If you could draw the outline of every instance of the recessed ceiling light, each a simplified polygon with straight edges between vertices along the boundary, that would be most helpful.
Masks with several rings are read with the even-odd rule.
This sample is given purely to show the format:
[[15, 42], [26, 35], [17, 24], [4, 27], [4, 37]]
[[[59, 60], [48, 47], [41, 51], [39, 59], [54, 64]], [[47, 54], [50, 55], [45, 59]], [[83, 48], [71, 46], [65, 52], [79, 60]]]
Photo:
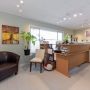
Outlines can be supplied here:
[[64, 21], [68, 19], [67, 18], [63, 18]]
[[68, 19], [69, 20], [71, 20], [70, 16]]
[[78, 14], [81, 16], [84, 14], [80, 13]]
[[73, 17], [77, 17], [77, 14], [73, 14]]
[[20, 0], [20, 3], [23, 4], [25, 2], [22, 0]]
[[22, 10], [21, 8], [19, 11], [20, 13], [24, 11]]
[[18, 9], [20, 6], [21, 5], [17, 5]]

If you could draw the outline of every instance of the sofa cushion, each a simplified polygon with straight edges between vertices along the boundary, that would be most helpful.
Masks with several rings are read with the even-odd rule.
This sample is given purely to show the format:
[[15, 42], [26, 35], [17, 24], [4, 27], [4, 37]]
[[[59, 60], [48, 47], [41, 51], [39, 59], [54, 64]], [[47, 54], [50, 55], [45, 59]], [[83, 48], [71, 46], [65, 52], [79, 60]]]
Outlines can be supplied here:
[[9, 69], [17, 66], [17, 64], [12, 63], [14, 64], [10, 63], [5, 63], [1, 65], [0, 66], [0, 72], [4, 71], [5, 70], [9, 70]]

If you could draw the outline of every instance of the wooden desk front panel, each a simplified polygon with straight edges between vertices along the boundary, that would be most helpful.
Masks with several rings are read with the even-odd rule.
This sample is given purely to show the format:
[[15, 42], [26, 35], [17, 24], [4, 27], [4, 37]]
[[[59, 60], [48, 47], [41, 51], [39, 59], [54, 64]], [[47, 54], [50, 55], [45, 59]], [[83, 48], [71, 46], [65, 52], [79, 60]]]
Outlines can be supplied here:
[[69, 65], [69, 69], [70, 69], [81, 64], [85, 62], [89, 62], [89, 52], [87, 50], [86, 52], [78, 53], [77, 54], [68, 56]]
[[56, 54], [56, 70], [62, 73], [67, 76], [69, 76], [69, 73], [68, 70], [69, 72], [68, 67], [69, 69], [68, 64], [68, 58], [64, 56], [60, 56], [60, 54]]
[[74, 54], [76, 53], [69, 55], [65, 56], [60, 54], [56, 54], [56, 70], [60, 72], [69, 77], [70, 75], [69, 76], [69, 71], [70, 69], [80, 65], [81, 64], [85, 62], [89, 62], [89, 53], [90, 52], [86, 51], [81, 53], [78, 53]]

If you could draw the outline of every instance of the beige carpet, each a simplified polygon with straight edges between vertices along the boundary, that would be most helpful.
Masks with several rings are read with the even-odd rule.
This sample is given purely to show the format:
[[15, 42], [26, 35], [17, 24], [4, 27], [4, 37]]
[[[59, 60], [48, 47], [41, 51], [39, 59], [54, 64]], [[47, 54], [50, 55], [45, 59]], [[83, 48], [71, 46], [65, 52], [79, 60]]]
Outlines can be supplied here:
[[0, 90], [90, 90], [90, 64], [85, 64], [81, 66], [72, 70], [71, 73], [71, 78], [69, 78], [63, 75], [56, 71], [50, 71], [52, 72], [44, 71], [41, 75], [39, 72], [39, 68], [35, 69], [34, 70], [34, 66], [32, 72], [29, 72], [29, 66], [25, 67], [20, 69], [19, 74], [15, 76], [11, 76], [11, 77], [1, 82], [0, 83]]

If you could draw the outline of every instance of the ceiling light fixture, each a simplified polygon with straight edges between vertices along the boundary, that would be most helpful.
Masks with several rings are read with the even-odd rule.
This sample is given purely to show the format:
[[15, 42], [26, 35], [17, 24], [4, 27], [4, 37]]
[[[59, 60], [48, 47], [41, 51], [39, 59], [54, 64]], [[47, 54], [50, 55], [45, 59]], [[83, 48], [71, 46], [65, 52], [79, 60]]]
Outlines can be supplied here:
[[73, 14], [73, 17], [77, 17], [77, 14]]
[[69, 20], [71, 20], [70, 16], [68, 19]]
[[84, 14], [80, 13], [78, 14], [81, 16]]
[[68, 19], [67, 18], [63, 18], [64, 21]]
[[17, 5], [18, 9], [20, 6], [21, 5]]
[[25, 2], [22, 0], [20, 0], [20, 3], [23, 4]]

